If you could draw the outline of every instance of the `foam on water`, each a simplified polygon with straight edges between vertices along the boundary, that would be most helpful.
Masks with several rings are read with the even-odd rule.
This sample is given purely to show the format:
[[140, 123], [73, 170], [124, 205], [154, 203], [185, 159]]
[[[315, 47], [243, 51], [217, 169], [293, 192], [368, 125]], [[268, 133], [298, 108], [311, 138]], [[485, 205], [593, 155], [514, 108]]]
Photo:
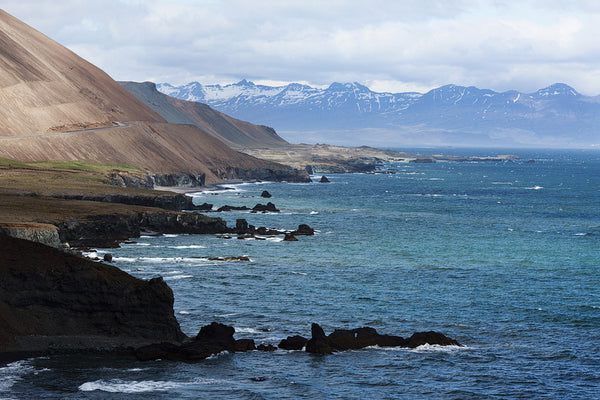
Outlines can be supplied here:
[[31, 366], [28, 360], [21, 360], [14, 362], [10, 363], [3, 367], [0, 367], [0, 393], [8, 391], [12, 388], [15, 383], [21, 380], [23, 376], [34, 373], [35, 369], [33, 366]]
[[100, 391], [112, 393], [127, 393], [164, 392], [182, 387], [191, 384], [188, 382], [161, 381], [147, 380], [149, 381], [126, 381], [117, 379], [107, 381], [103, 380], [99, 380], [91, 382], [87, 382], [80, 385], [78, 389], [83, 392]]

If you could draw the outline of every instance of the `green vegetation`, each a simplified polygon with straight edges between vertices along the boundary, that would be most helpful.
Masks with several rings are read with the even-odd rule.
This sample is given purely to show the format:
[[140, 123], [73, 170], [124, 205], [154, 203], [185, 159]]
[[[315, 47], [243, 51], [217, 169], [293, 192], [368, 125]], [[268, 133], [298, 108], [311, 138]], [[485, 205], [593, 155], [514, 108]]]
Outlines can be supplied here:
[[103, 164], [97, 164], [75, 161], [59, 161], [25, 162], [0, 158], [0, 222], [52, 222], [74, 218], [83, 218], [95, 215], [128, 214], [148, 209], [148, 207], [121, 204], [117, 202], [133, 198], [138, 200], [128, 202], [135, 204], [152, 203], [143, 199], [169, 198], [175, 193], [110, 185], [111, 176], [116, 174], [139, 178], [143, 178], [146, 174], [141, 170], [126, 166]]

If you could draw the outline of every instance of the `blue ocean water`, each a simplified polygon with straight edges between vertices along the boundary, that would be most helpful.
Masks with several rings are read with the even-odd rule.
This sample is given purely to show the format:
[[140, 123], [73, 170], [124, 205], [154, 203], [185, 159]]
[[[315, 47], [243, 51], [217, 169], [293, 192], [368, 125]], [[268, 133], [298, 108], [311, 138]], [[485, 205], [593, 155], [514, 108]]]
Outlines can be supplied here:
[[[505, 151], [536, 162], [485, 162], [384, 165], [387, 174], [360, 174], [328, 175], [331, 183], [292, 184], [276, 183], [229, 185], [231, 189], [197, 194], [195, 202], [251, 206], [264, 201], [259, 194], [268, 189], [281, 214], [219, 213], [232, 226], [239, 217], [254, 225], [290, 230], [305, 222], [318, 231], [314, 237], [299, 237], [300, 241], [224, 239], [216, 235], [170, 235], [142, 238], [111, 251], [115, 265], [144, 280], [161, 275], [174, 290], [176, 315], [187, 335], [195, 335], [202, 326], [215, 320], [236, 327], [236, 338], [253, 338], [259, 343], [275, 343], [289, 335], [310, 336], [310, 322], [319, 322], [328, 334], [335, 328], [374, 327], [381, 333], [409, 336], [416, 331], [437, 330], [457, 339], [464, 347], [425, 346], [413, 350], [371, 348], [322, 356], [287, 351], [222, 354], [198, 363], [161, 361], [145, 362], [110, 356], [60, 356], [22, 360], [0, 366], [0, 398], [91, 399], [431, 399], [600, 399], [600, 151]], [[209, 261], [208, 257], [223, 257], [248, 255], [252, 261]]]

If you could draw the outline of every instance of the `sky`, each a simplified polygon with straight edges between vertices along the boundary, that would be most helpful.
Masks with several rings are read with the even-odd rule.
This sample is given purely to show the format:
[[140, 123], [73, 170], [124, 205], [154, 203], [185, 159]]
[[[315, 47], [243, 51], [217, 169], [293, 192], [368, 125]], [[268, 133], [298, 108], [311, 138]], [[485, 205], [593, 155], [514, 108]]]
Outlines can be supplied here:
[[277, 85], [296, 82], [325, 87], [334, 82], [358, 82], [380, 92], [424, 92], [446, 84], [454, 84], [503, 91], [514, 89], [529, 93], [557, 82], [569, 84], [582, 94], [600, 95], [600, 3], [596, 0], [522, 0], [518, 1], [488, 0], [288, 0], [60, 0], [3, 0], [3, 9], [67, 47], [104, 70], [117, 80], [165, 82], [177, 85], [195, 81], [205, 84], [230, 83], [245, 79], [258, 83]]

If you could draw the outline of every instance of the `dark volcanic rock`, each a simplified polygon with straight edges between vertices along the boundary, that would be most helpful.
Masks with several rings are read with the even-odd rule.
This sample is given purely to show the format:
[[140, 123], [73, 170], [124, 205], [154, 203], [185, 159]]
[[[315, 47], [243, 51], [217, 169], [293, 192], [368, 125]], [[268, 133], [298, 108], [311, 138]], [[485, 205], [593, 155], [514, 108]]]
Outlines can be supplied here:
[[320, 180], [319, 182], [322, 183], [330, 183], [330, 181], [327, 177], [323, 175]]
[[268, 191], [264, 190], [261, 194], [261, 197], [266, 198], [271, 198], [272, 196]]
[[271, 344], [261, 344], [257, 346], [256, 350], [266, 352], [271, 352], [277, 350], [277, 347]]
[[247, 220], [243, 219], [237, 219], [236, 222], [236, 233], [242, 235], [240, 234], [245, 234], [249, 233], [249, 226]]
[[195, 205], [195, 209], [199, 211], [211, 211], [213, 207], [213, 204], [207, 203], [206, 202], [200, 205], [196, 206]]
[[335, 350], [359, 349], [377, 345], [383, 347], [389, 347], [404, 346], [406, 342], [401, 336], [380, 335], [374, 328], [368, 327], [364, 327], [350, 330], [336, 330], [328, 336], [329, 345]]
[[133, 237], [139, 237], [142, 231], [150, 231], [175, 234], [182, 233], [193, 234], [212, 233], [228, 233], [230, 230], [222, 219], [209, 217], [196, 213], [159, 211], [157, 212], [145, 212], [128, 215], [120, 215], [116, 214], [92, 216], [86, 219], [65, 221], [57, 224], [59, 235], [61, 242], [67, 242], [76, 247], [110, 247], [116, 241], [123, 241]]
[[256, 348], [255, 343], [253, 339], [237, 339], [239, 340], [235, 340], [235, 352], [243, 352], [256, 350]]
[[110, 253], [105, 253], [103, 257], [103, 261], [108, 262], [112, 262], [113, 257], [112, 256]]
[[246, 206], [235, 206], [225, 205], [220, 207], [215, 211], [220, 212], [227, 212], [235, 210], [236, 211], [244, 211], [249, 210], [251, 209]]
[[445, 346], [452, 345], [461, 346], [457, 341], [446, 336], [441, 333], [433, 331], [429, 331], [427, 332], [419, 332], [414, 334], [409, 338], [407, 340], [406, 347], [414, 348], [425, 344], [436, 345], [440, 345]]
[[266, 205], [260, 204], [261, 203], [255, 205], [252, 209], [252, 211], [257, 212], [277, 212], [281, 211], [276, 208], [276, 207], [272, 202], [268, 202]]
[[0, 352], [35, 352], [97, 350], [113, 350], [117, 348], [164, 342], [177, 342], [185, 338], [173, 313], [173, 293], [161, 278], [144, 281], [131, 276], [115, 267], [68, 254], [56, 249], [36, 243], [0, 235], [0, 322]]
[[287, 350], [302, 350], [306, 345], [308, 339], [298, 335], [293, 336], [289, 336], [285, 339], [281, 340], [278, 346], [279, 348]]
[[218, 354], [224, 351], [234, 352], [236, 347], [236, 342], [233, 337], [235, 330], [233, 327], [218, 323], [213, 322], [209, 325], [202, 327], [195, 339], [185, 343], [181, 347], [180, 352], [185, 360], [197, 360], [206, 358], [212, 355]]
[[301, 224], [297, 227], [299, 228], [291, 233], [294, 235], [314, 235], [315, 230], [308, 225], [306, 224]]
[[255, 229], [255, 233], [261, 235], [278, 235], [284, 233], [280, 231], [275, 229], [272, 229], [264, 227], [260, 227]]
[[291, 233], [285, 233], [285, 235], [283, 241], [298, 241], [298, 239]]
[[332, 350], [329, 344], [326, 336], [322, 328], [318, 324], [314, 323], [311, 326], [311, 332], [312, 336], [310, 340], [307, 341], [306, 346], [306, 352], [317, 354], [331, 354]]

